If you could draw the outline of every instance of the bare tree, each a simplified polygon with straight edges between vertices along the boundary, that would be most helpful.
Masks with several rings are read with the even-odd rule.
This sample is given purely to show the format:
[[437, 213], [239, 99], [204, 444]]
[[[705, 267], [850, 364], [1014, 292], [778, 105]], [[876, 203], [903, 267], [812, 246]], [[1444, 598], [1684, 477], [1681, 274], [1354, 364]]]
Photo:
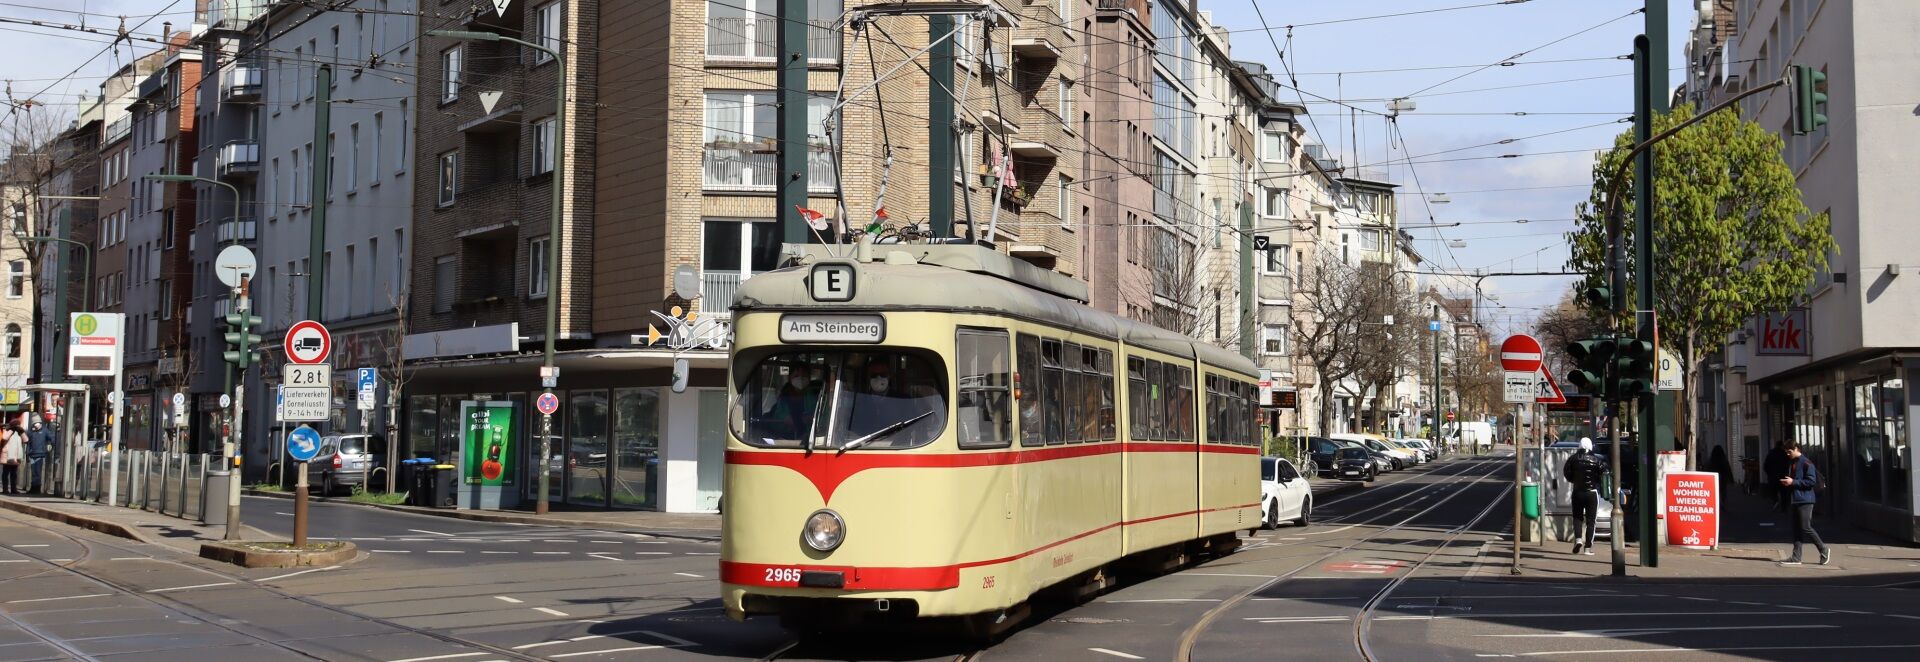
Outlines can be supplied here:
[[409, 325], [409, 294], [403, 291], [389, 292], [389, 299], [395, 313], [395, 320], [389, 332], [391, 340], [385, 344], [385, 357], [382, 378], [388, 385], [386, 435], [387, 492], [391, 493], [399, 489], [395, 484], [397, 479], [393, 472], [401, 458], [400, 419], [402, 409], [402, 394], [405, 386], [413, 376], [406, 363], [406, 348]]
[[1607, 333], [1608, 329], [1604, 321], [1595, 317], [1575, 299], [1575, 289], [1571, 288], [1555, 306], [1547, 310], [1535, 321], [1534, 328], [1546, 349], [1547, 369], [1556, 375], [1564, 375], [1574, 367], [1562, 348], [1573, 341], [1594, 338]]
[[1354, 375], [1362, 368], [1361, 353], [1368, 345], [1364, 335], [1371, 332], [1364, 322], [1379, 321], [1385, 313], [1377, 300], [1384, 293], [1377, 280], [1368, 278], [1360, 268], [1347, 263], [1331, 252], [1321, 251], [1296, 287], [1296, 301], [1294, 309], [1294, 350], [1298, 358], [1312, 364], [1317, 376], [1315, 387], [1319, 411], [1320, 435], [1329, 433], [1333, 411], [1331, 393], [1335, 384]]
[[1386, 265], [1368, 262], [1362, 270], [1360, 287], [1377, 288], [1374, 293], [1361, 297], [1360, 302], [1370, 309], [1368, 319], [1362, 321], [1362, 331], [1356, 345], [1353, 379], [1357, 387], [1356, 397], [1375, 396], [1374, 404], [1365, 411], [1362, 428], [1376, 430], [1382, 425], [1387, 403], [1382, 401], [1387, 389], [1408, 373], [1417, 371], [1423, 354], [1425, 329], [1417, 298], [1406, 288], [1401, 276], [1387, 272]]

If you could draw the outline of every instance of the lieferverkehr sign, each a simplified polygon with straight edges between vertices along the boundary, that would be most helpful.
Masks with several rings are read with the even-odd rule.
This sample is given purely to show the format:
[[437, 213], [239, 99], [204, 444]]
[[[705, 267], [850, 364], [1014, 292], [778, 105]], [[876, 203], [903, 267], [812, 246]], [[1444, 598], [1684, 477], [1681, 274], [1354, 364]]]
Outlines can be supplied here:
[[1808, 311], [1802, 308], [1780, 313], [1767, 314], [1756, 321], [1756, 328], [1758, 344], [1756, 354], [1763, 356], [1810, 356], [1810, 330], [1808, 326]]

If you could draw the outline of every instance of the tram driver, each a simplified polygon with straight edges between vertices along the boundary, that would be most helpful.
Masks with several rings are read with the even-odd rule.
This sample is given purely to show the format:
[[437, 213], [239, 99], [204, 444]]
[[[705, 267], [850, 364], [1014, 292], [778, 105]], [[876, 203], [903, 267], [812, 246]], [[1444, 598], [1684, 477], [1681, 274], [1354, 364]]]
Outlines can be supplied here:
[[889, 440], [929, 439], [938, 434], [938, 427], [942, 422], [939, 411], [943, 404], [938, 390], [922, 375], [916, 375], [906, 370], [896, 370], [893, 358], [883, 353], [866, 357], [850, 357], [849, 368], [863, 361], [865, 370], [846, 370], [847, 375], [864, 375], [857, 383], [849, 384], [847, 390], [853, 397], [844, 412], [849, 415], [845, 430], [845, 439], [859, 439], [891, 429], [884, 437], [873, 439], [873, 446], [886, 446]]

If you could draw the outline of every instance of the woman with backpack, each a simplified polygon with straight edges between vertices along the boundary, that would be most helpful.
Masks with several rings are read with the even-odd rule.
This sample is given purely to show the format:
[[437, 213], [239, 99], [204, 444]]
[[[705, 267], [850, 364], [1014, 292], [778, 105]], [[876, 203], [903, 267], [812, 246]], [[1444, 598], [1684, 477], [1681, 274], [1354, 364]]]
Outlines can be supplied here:
[[1830, 549], [1821, 539], [1812, 526], [1813, 511], [1822, 482], [1817, 469], [1811, 461], [1803, 455], [1796, 441], [1788, 440], [1784, 445], [1789, 461], [1787, 474], [1778, 481], [1787, 492], [1793, 519], [1793, 542], [1790, 557], [1782, 563], [1789, 565], [1802, 564], [1801, 551], [1803, 542], [1810, 541], [1819, 550], [1819, 565], [1826, 565], [1831, 561]]

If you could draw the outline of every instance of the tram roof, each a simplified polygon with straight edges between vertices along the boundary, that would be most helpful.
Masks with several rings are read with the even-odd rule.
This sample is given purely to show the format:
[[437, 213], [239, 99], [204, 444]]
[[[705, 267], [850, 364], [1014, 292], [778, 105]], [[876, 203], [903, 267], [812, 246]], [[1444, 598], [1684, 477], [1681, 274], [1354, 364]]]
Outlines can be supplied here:
[[[756, 275], [740, 284], [734, 310], [832, 309], [838, 311], [928, 311], [985, 314], [1019, 318], [1060, 328], [1123, 341], [1127, 344], [1170, 355], [1193, 359], [1255, 378], [1260, 373], [1256, 364], [1239, 354], [1164, 329], [1113, 315], [993, 272], [992, 261], [950, 255], [991, 249], [973, 246], [885, 245], [873, 247], [878, 259], [869, 262], [827, 257], [825, 252], [804, 251], [802, 264]], [[822, 261], [853, 262], [858, 272], [854, 302], [820, 302], [813, 299], [807, 283], [810, 264]]]

